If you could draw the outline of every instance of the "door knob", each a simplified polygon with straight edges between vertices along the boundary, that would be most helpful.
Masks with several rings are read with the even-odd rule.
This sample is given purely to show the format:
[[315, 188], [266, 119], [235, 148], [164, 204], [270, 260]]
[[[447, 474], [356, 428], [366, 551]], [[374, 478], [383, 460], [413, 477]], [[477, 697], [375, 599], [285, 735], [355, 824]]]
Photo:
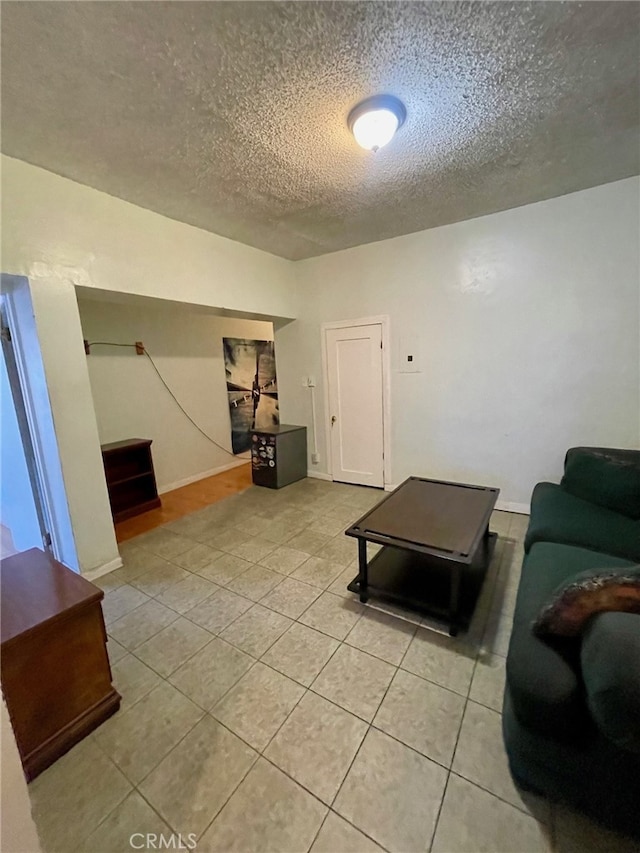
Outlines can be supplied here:
[[335, 415], [334, 414], [331, 418], [331, 425], [333, 426], [337, 419]]

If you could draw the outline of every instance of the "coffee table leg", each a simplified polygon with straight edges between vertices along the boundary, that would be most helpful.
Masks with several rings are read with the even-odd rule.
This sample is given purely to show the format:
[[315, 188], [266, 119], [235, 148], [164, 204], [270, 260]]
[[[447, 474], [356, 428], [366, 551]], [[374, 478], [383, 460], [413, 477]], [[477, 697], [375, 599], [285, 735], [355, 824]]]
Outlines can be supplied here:
[[485, 561], [487, 558], [489, 553], [490, 531], [489, 525], [488, 524], [483, 536], [483, 544], [485, 556]]
[[368, 585], [368, 568], [367, 564], [366, 539], [358, 539], [359, 578], [360, 596], [360, 600], [362, 603], [366, 603], [368, 599], [367, 589]]
[[452, 567], [450, 574], [451, 580], [450, 595], [449, 618], [450, 627], [449, 630], [449, 635], [453, 637], [458, 635], [458, 615], [459, 597], [461, 570], [460, 567]]

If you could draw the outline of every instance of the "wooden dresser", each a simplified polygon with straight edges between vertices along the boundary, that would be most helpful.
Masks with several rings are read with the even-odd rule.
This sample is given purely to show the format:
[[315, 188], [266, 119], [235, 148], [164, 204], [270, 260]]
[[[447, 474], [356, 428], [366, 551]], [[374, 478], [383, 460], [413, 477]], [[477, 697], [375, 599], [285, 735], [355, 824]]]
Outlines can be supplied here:
[[113, 686], [106, 646], [107, 640], [101, 605], [104, 592], [39, 549], [31, 549], [0, 561], [1, 607], [1, 624], [0, 669], [2, 687], [27, 780], [31, 780], [118, 710], [121, 698]]

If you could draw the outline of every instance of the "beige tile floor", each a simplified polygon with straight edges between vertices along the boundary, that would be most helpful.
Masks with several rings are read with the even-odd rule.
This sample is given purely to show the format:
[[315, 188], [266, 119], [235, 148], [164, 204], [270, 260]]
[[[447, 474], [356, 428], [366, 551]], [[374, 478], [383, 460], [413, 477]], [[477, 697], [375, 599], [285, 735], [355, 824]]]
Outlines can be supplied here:
[[469, 634], [453, 640], [412, 614], [361, 605], [345, 588], [356, 572], [356, 545], [342, 530], [382, 497], [378, 491], [307, 479], [278, 492], [253, 488], [122, 544], [124, 567], [101, 579], [114, 681], [123, 698], [121, 711], [29, 785], [44, 852], [116, 853], [144, 848], [146, 833], [185, 845], [197, 837], [197, 851], [352, 853], [395, 852], [486, 853], [626, 853], [633, 845], [564, 810], [518, 792], [510, 779], [501, 736], [501, 705], [506, 654], [527, 518], [496, 511], [491, 525], [500, 538]]

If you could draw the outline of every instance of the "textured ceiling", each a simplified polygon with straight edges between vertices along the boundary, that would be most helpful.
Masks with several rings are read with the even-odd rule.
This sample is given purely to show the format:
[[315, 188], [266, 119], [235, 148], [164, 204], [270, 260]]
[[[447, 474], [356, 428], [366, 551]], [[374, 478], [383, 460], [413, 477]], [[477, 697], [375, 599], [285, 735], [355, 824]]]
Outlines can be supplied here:
[[[633, 2], [387, 2], [11, 2], [2, 4], [2, 145], [4, 152], [165, 215], [295, 260], [481, 215], [637, 174], [640, 170], [639, 104], [640, 4]], [[345, 125], [349, 110], [358, 100], [379, 92], [392, 92], [406, 103], [407, 121], [389, 146], [375, 154], [359, 149]]]

